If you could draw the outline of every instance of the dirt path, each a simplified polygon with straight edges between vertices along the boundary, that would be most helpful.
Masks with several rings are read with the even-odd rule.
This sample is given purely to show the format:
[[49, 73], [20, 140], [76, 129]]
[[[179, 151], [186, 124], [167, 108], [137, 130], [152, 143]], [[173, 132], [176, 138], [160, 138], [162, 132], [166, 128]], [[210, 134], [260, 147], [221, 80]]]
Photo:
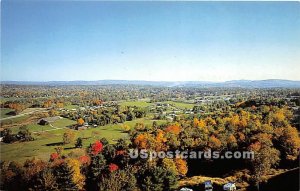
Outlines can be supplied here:
[[61, 127], [63, 128], [56, 127], [51, 124], [48, 125], [54, 129], [45, 130], [41, 131], [34, 131], [31, 133], [39, 133], [53, 131], [61, 129], [66, 129], [66, 127]]

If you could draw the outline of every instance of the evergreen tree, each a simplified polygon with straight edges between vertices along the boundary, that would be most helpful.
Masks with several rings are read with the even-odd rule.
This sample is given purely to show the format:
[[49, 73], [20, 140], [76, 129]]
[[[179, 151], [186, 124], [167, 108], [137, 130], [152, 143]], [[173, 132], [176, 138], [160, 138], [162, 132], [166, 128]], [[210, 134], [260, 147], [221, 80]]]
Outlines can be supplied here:
[[102, 173], [106, 166], [106, 160], [102, 154], [100, 152], [98, 155], [94, 156], [92, 154], [91, 158], [91, 162], [88, 168], [88, 172], [86, 181], [87, 189], [88, 190], [99, 190], [99, 186], [98, 183], [100, 179]]
[[82, 146], [82, 139], [83, 138], [79, 137], [76, 142], [75, 147], [78, 148], [82, 148], [83, 144]]
[[78, 189], [77, 185], [74, 183], [73, 178], [73, 170], [65, 163], [63, 163], [56, 167], [55, 172], [56, 181], [58, 186], [59, 191], [60, 190], [69, 191], [77, 191]]

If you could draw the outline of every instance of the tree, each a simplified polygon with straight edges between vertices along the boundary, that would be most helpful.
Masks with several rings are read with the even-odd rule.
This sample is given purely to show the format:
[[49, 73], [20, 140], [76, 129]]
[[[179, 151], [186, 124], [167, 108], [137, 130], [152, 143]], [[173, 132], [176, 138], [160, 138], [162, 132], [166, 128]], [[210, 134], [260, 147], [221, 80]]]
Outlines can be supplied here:
[[82, 125], [84, 124], [84, 120], [81, 118], [80, 117], [77, 121], [77, 124], [81, 126]]
[[3, 142], [6, 143], [10, 143], [14, 142], [18, 140], [14, 134], [13, 135], [11, 129], [4, 129], [2, 133], [3, 138]]
[[8, 190], [17, 191], [21, 188], [18, 186], [26, 184], [22, 181], [23, 168], [17, 163], [15, 162], [2, 162], [1, 165], [1, 179], [0, 183], [1, 185], [1, 189]]
[[118, 170], [119, 169], [118, 165], [114, 164], [115, 163], [110, 163], [109, 166], [109, 170], [111, 173]]
[[199, 121], [197, 118], [194, 118], [193, 123], [193, 125], [195, 128], [198, 127]]
[[60, 158], [59, 154], [56, 152], [51, 154], [50, 155], [50, 161], [54, 161], [59, 158]]
[[155, 139], [153, 135], [149, 133], [140, 133], [142, 134], [138, 134], [134, 140], [133, 139], [134, 146], [140, 149], [155, 149]]
[[123, 170], [121, 170], [113, 171], [113, 173], [109, 173], [108, 176], [103, 176], [100, 181], [100, 190], [118, 191], [122, 190], [123, 191], [132, 191], [137, 190], [137, 189], [136, 185], [137, 181], [135, 177], [136, 170], [131, 167], [128, 167]]
[[20, 113], [21, 111], [25, 109], [25, 106], [20, 103], [11, 103], [7, 106], [9, 106], [9, 108], [14, 109], [16, 114]]
[[96, 141], [95, 143], [91, 145], [91, 149], [89, 150], [91, 150], [91, 154], [96, 155], [102, 151], [103, 149], [103, 145], [100, 141]]
[[75, 191], [79, 190], [79, 188], [78, 186], [74, 181], [73, 175], [74, 171], [72, 167], [65, 162], [62, 163], [55, 167], [54, 171], [54, 175], [56, 178], [57, 185], [59, 190], [71, 191]]
[[203, 128], [207, 125], [206, 124], [204, 120], [202, 119], [200, 119], [198, 123], [198, 127]]
[[170, 171], [174, 174], [178, 175], [177, 167], [173, 159], [165, 158], [162, 160], [162, 166], [165, 170], [169, 170]]
[[91, 159], [90, 165], [88, 166], [87, 177], [87, 182], [86, 184], [87, 190], [99, 190], [99, 186], [98, 182], [101, 177], [101, 175], [105, 169], [106, 167], [106, 160], [102, 153], [97, 153], [99, 154], [95, 155], [91, 153], [90, 155]]
[[180, 126], [176, 125], [171, 125], [167, 127], [165, 131], [168, 132], [173, 133], [177, 135], [181, 132], [181, 130]]
[[140, 189], [146, 191], [154, 191], [152, 190], [159, 191], [164, 191], [173, 190], [177, 185], [177, 178], [175, 174], [170, 171], [163, 168], [162, 167], [150, 166], [150, 167], [142, 169], [138, 174], [138, 178], [137, 178]]
[[165, 150], [167, 149], [165, 143], [167, 140], [165, 136], [165, 134], [163, 130], [158, 129], [156, 132], [155, 143], [155, 150], [158, 151]]
[[63, 108], [64, 107], [64, 103], [63, 102], [60, 102], [56, 103], [56, 106], [59, 108]]
[[29, 130], [26, 126], [22, 126], [21, 128], [20, 126], [20, 131], [18, 133], [19, 140], [24, 141], [33, 141], [34, 139], [32, 136], [30, 131]]
[[124, 131], [124, 132], [128, 132], [130, 130], [130, 126], [125, 124], [124, 124], [121, 126]]
[[222, 142], [216, 137], [213, 135], [209, 138], [208, 146], [213, 149], [218, 149], [222, 146]]
[[252, 171], [252, 179], [256, 185], [259, 191], [259, 183], [265, 180], [264, 177], [270, 170], [274, 165], [278, 164], [279, 160], [280, 160], [279, 156], [280, 152], [271, 146], [273, 146], [270, 135], [262, 133], [257, 135], [253, 138], [256, 141], [249, 146], [249, 150], [254, 152], [254, 154], [255, 154], [253, 159], [251, 159]]
[[44, 102], [43, 105], [44, 108], [48, 108], [51, 107], [52, 103], [52, 101], [50, 100], [48, 100]]
[[58, 191], [58, 185], [57, 185], [55, 176], [53, 174], [52, 169], [48, 168], [45, 168], [44, 170], [40, 172], [36, 178], [31, 186], [30, 190], [41, 190], [54, 191]]
[[63, 144], [67, 144], [71, 143], [74, 139], [75, 137], [75, 133], [73, 131], [69, 130], [67, 130], [63, 135]]
[[81, 174], [80, 169], [80, 162], [78, 160], [74, 159], [67, 158], [66, 163], [69, 169], [71, 169], [72, 173], [72, 180], [78, 189], [81, 190], [83, 188], [84, 184], [85, 177]]
[[237, 141], [234, 135], [232, 134], [228, 136], [227, 141], [227, 146], [230, 148], [235, 148], [239, 145], [237, 145]]
[[299, 155], [300, 141], [299, 134], [296, 128], [289, 126], [285, 128], [284, 127], [281, 134], [278, 140], [281, 148], [283, 157], [284, 157], [289, 160], [296, 160]]
[[78, 138], [77, 138], [75, 146], [77, 148], [82, 148], [83, 144], [82, 146], [82, 138], [80, 137]]
[[175, 164], [177, 169], [177, 173], [180, 175], [185, 176], [188, 170], [187, 163], [186, 161], [180, 158], [176, 158], [175, 160]]

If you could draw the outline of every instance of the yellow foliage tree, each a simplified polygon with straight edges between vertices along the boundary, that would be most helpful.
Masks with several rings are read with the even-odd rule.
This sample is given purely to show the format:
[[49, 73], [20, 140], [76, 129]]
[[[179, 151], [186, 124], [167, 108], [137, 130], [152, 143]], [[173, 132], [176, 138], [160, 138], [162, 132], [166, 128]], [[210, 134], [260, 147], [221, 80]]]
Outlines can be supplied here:
[[200, 119], [198, 123], [198, 127], [203, 128], [207, 125], [206, 124], [204, 120], [202, 119]]
[[79, 161], [75, 159], [68, 158], [67, 160], [66, 158], [66, 163], [71, 170], [72, 168], [72, 179], [75, 184], [76, 184], [79, 189], [79, 190], [83, 189], [85, 179], [84, 175], [81, 174], [80, 169], [80, 161]]
[[194, 118], [193, 123], [193, 125], [195, 128], [198, 127], [199, 121], [197, 118]]
[[188, 170], [187, 163], [186, 161], [180, 158], [176, 158], [175, 160], [175, 164], [177, 169], [177, 173], [180, 175], [185, 176]]
[[177, 167], [173, 159], [168, 158], [164, 158], [162, 161], [162, 165], [164, 169], [165, 167], [165, 169], [170, 171], [177, 175], [178, 175], [178, 172]]
[[130, 126], [125, 124], [124, 124], [121, 126], [124, 131], [127, 132], [130, 130]]

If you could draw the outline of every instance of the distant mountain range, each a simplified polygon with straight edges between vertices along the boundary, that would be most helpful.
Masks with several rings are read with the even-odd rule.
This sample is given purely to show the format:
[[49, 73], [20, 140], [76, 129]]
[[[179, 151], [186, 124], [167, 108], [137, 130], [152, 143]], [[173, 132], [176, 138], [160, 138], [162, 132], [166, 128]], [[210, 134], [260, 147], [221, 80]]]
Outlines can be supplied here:
[[268, 79], [266, 80], [236, 80], [221, 82], [199, 81], [149, 81], [127, 80], [108, 80], [86, 81], [50, 81], [46, 82], [30, 81], [1, 81], [0, 84], [15, 85], [44, 85], [48, 86], [73, 85], [149, 85], [153, 86], [176, 87], [229, 87], [252, 88], [277, 88], [275, 87], [284, 88], [300, 88], [300, 81], [285, 80], [277, 79]]

